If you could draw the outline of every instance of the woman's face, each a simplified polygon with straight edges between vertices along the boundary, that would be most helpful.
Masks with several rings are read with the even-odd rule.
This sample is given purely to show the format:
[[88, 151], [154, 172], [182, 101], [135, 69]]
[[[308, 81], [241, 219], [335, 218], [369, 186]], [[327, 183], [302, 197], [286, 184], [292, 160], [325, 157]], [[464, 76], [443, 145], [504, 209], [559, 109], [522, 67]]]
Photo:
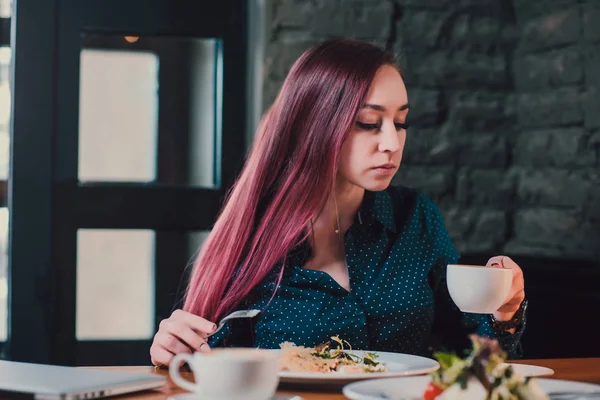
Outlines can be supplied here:
[[395, 67], [385, 65], [379, 69], [371, 85], [363, 108], [359, 111], [355, 125], [341, 149], [338, 179], [371, 191], [378, 191], [386, 189], [389, 185], [400, 164], [406, 139], [406, 121], [408, 110], [407, 92], [403, 80]]

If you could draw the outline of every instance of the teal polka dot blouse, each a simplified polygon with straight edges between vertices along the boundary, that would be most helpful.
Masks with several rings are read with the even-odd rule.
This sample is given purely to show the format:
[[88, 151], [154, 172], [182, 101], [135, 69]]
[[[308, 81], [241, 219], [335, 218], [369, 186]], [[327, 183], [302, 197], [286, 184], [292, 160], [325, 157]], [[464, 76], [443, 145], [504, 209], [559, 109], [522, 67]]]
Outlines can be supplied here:
[[520, 356], [520, 340], [525, 324], [515, 333], [496, 332], [492, 329], [489, 315], [465, 314], [459, 311], [449, 296], [446, 285], [446, 265], [458, 262], [459, 257], [448, 234], [438, 208], [424, 195], [405, 187], [392, 187], [380, 192], [366, 192], [355, 222], [345, 234], [344, 238], [350, 281], [350, 292], [341, 287], [331, 276], [324, 272], [301, 268], [310, 256], [311, 249], [307, 241], [302, 243], [290, 253], [287, 259], [281, 284], [271, 301], [281, 264], [269, 275], [238, 308], [263, 310], [253, 321], [234, 320], [210, 340], [211, 347], [220, 346], [279, 348], [280, 342], [291, 341], [298, 345], [313, 346], [328, 341], [330, 336], [339, 335], [357, 349], [398, 352], [429, 356], [435, 351], [452, 351], [462, 354], [469, 346], [468, 333], [474, 333], [497, 338], [511, 359]]

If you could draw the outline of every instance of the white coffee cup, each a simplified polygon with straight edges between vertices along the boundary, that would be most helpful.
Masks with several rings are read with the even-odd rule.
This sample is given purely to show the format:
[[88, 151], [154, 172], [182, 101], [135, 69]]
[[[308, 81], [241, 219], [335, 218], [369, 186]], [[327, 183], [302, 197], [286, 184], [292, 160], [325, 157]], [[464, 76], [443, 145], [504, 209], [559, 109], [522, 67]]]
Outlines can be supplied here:
[[452, 299], [461, 311], [471, 313], [490, 314], [498, 310], [506, 301], [512, 285], [513, 271], [509, 269], [487, 266], [448, 264], [446, 274], [449, 293]]
[[[169, 374], [174, 383], [181, 387], [198, 395], [199, 400], [266, 400], [271, 399], [275, 392], [279, 381], [279, 361], [277, 352], [266, 350], [243, 348], [216, 348], [207, 353], [201, 353], [197, 352], [192, 355], [185, 353], [176, 354], [169, 367]], [[179, 370], [182, 362], [187, 362], [193, 374], [196, 383], [192, 383], [181, 376]]]

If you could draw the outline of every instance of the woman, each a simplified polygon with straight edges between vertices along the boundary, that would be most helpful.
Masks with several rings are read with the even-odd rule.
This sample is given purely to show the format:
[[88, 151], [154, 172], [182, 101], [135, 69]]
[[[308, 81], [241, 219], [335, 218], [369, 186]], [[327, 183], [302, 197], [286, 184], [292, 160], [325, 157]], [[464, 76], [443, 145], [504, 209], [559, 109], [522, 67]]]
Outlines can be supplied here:
[[[194, 266], [183, 308], [161, 323], [150, 352], [154, 365], [169, 364], [175, 353], [197, 351], [209, 352], [211, 346], [247, 346], [273, 348], [288, 340], [300, 345], [315, 346], [335, 334], [350, 341], [354, 348], [422, 354], [441, 349], [458, 351], [468, 345], [468, 332], [497, 337], [506, 351], [514, 356], [523, 328], [524, 284], [521, 269], [508, 257], [492, 257], [488, 263], [513, 270], [513, 285], [506, 303], [493, 315], [462, 315], [448, 295], [445, 280], [445, 266], [459, 260], [436, 206], [423, 195], [411, 189], [388, 186], [400, 164], [405, 143], [409, 107], [405, 85], [393, 56], [373, 45], [346, 39], [323, 42], [304, 53], [291, 69], [274, 104], [261, 121], [250, 156]], [[215, 330], [217, 321], [236, 309], [262, 309], [256, 320], [235, 320], [207, 341], [205, 336]]]

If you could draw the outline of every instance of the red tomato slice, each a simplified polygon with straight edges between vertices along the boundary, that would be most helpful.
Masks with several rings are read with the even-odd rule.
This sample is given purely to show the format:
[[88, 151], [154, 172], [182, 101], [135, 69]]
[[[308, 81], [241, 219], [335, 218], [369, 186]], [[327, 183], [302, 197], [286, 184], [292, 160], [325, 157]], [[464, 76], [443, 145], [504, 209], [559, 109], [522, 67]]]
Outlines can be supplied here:
[[423, 399], [426, 400], [433, 400], [445, 390], [441, 388], [434, 383], [430, 382], [427, 387], [423, 395]]

